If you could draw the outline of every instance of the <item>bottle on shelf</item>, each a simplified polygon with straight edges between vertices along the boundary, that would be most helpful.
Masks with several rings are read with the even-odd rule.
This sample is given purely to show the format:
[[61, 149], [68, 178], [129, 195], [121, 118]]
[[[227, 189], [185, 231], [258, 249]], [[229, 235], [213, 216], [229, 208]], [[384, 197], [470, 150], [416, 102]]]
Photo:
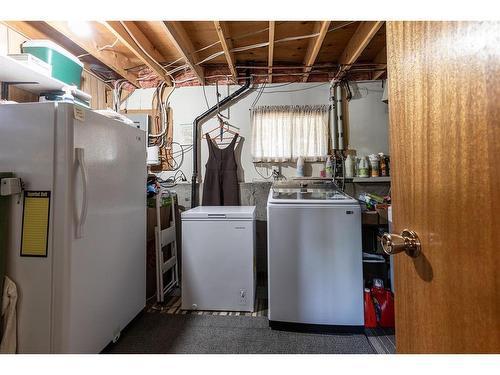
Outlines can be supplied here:
[[380, 176], [384, 176], [382, 177], [388, 176], [388, 170], [387, 161], [385, 156], [383, 153], [379, 153], [380, 162], [379, 165], [380, 172]]
[[369, 177], [368, 170], [369, 170], [368, 163], [366, 156], [362, 157], [361, 157], [358, 164], [358, 177]]
[[297, 158], [296, 171], [296, 176], [299, 177], [304, 177], [304, 160], [302, 156], [300, 156]]
[[325, 164], [325, 169], [326, 177], [328, 178], [332, 178], [333, 176], [333, 165], [332, 160], [330, 155], [328, 155]]
[[371, 169], [371, 177], [378, 177], [379, 175], [379, 156], [375, 154], [371, 154], [370, 156], [369, 154], [369, 158]]
[[353, 155], [348, 154], [345, 160], [345, 173], [344, 177], [347, 178], [353, 178], [354, 176], [354, 169], [355, 163]]

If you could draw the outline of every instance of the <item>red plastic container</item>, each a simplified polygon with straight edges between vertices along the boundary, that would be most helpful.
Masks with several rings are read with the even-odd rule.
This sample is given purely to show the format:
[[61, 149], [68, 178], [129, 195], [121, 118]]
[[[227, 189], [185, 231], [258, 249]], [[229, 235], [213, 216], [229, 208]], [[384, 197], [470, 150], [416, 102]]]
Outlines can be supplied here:
[[371, 294], [370, 289], [364, 289], [364, 312], [365, 328], [376, 328], [377, 326], [377, 321], [374, 303], [373, 302]]
[[379, 326], [386, 328], [393, 328], [395, 324], [394, 311], [394, 299], [393, 295], [391, 291], [383, 288], [373, 287], [371, 290], [371, 294], [379, 310], [378, 322]]

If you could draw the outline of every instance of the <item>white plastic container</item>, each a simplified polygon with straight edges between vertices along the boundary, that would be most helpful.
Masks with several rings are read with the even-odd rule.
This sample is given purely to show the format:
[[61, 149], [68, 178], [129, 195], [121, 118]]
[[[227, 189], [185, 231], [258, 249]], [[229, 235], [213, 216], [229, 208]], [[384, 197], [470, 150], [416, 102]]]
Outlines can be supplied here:
[[325, 173], [327, 178], [332, 178], [333, 176], [333, 165], [332, 160], [330, 156], [328, 156], [326, 161], [325, 164]]
[[355, 163], [354, 159], [352, 155], [347, 155], [345, 162], [345, 170], [344, 177], [349, 178], [353, 178], [354, 176]]
[[296, 171], [296, 176], [299, 177], [304, 177], [304, 160], [302, 156], [300, 156], [297, 158]]
[[18, 54], [9, 54], [8, 56], [22, 63], [27, 66], [31, 69], [40, 73], [48, 77], [52, 77], [52, 66], [44, 61], [40, 59], [35, 56], [28, 53], [22, 53]]
[[160, 164], [159, 153], [160, 153], [159, 146], [149, 146], [151, 147], [147, 147], [147, 165], [158, 165]]
[[368, 162], [366, 157], [361, 157], [358, 163], [358, 177], [369, 177], [368, 170], [369, 172], [369, 167]]

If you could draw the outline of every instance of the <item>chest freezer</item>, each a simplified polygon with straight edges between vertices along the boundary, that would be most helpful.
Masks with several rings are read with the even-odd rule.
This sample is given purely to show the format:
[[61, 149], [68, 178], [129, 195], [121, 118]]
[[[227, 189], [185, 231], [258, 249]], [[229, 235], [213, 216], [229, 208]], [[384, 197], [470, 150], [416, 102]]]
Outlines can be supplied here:
[[255, 303], [255, 206], [200, 206], [187, 211], [182, 214], [182, 281], [181, 285], [182, 299], [182, 309], [187, 310], [249, 311], [253, 311]]

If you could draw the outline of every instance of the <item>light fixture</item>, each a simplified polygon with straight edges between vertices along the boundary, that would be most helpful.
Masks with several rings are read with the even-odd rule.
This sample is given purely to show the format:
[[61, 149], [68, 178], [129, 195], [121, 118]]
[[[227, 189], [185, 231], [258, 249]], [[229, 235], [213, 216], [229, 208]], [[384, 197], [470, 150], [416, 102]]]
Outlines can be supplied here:
[[92, 33], [92, 29], [89, 22], [80, 20], [70, 20], [72, 21], [68, 21], [68, 26], [72, 32], [78, 36], [83, 37], [87, 37], [91, 35]]

